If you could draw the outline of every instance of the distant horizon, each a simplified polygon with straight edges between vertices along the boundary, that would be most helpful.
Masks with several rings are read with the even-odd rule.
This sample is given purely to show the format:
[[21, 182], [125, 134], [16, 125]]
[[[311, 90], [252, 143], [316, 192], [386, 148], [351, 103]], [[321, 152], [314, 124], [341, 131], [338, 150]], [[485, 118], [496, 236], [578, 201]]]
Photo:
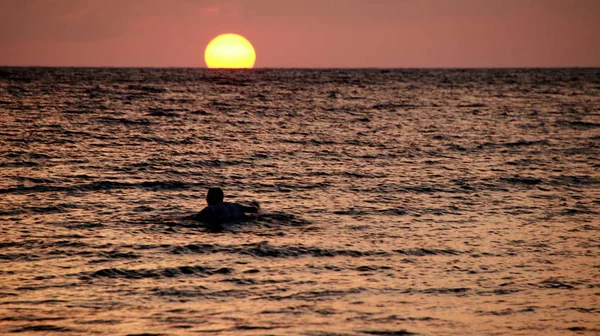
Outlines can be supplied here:
[[219, 72], [246, 72], [260, 70], [503, 70], [538, 69], [542, 70], [546, 69], [550, 70], [555, 69], [600, 69], [600, 66], [523, 66], [491, 67], [258, 67], [242, 69], [211, 69], [207, 67], [166, 66], [162, 67], [158, 66], [63, 66], [41, 65], [0, 65], [0, 68], [40, 68], [93, 69], [195, 69]]

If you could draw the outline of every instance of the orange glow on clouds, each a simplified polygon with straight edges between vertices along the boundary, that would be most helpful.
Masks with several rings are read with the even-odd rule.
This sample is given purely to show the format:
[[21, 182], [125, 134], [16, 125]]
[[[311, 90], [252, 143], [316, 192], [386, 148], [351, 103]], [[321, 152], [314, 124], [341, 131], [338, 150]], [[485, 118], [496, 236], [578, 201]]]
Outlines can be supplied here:
[[210, 68], [253, 68], [256, 60], [256, 54], [253, 46], [247, 39], [240, 35], [234, 34], [222, 34], [213, 39], [207, 46], [205, 50], [205, 59], [206, 65]]

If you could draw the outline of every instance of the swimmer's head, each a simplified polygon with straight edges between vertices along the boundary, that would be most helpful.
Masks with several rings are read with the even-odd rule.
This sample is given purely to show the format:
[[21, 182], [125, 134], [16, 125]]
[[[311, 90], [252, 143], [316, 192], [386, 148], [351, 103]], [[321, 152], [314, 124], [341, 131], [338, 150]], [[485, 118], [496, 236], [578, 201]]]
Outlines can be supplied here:
[[207, 203], [210, 205], [218, 203], [223, 202], [224, 196], [224, 194], [221, 188], [209, 188], [206, 198]]

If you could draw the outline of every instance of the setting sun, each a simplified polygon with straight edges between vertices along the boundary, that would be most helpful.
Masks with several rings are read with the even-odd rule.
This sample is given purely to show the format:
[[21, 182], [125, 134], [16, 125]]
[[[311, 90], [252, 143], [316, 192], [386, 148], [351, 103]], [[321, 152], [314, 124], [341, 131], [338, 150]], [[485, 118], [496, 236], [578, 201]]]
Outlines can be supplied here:
[[252, 45], [247, 39], [240, 35], [234, 34], [222, 34], [213, 39], [207, 46], [205, 50], [205, 61], [208, 68], [253, 68], [256, 58], [256, 54]]

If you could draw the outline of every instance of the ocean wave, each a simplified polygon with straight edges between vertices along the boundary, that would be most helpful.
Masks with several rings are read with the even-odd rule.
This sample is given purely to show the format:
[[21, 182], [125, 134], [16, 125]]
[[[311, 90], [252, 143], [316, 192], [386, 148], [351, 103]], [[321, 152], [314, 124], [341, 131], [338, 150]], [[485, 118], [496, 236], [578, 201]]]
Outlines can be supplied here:
[[180, 181], [147, 181], [135, 183], [129, 182], [103, 181], [97, 181], [92, 183], [64, 186], [58, 185], [42, 185], [28, 186], [22, 185], [11, 188], [0, 188], [0, 194], [27, 194], [45, 192], [58, 192], [81, 191], [92, 191], [107, 190], [122, 189], [139, 188], [153, 190], [177, 190], [188, 189], [194, 186], [194, 184], [187, 183]]
[[80, 274], [79, 278], [82, 280], [87, 280], [103, 278], [139, 279], [146, 278], [169, 278], [182, 277], [197, 276], [204, 277], [217, 274], [230, 274], [235, 270], [225, 267], [217, 268], [202, 266], [180, 266], [178, 267], [173, 267], [150, 269], [135, 269], [113, 268], [101, 269], [94, 272], [85, 272]]
[[356, 257], [379, 255], [386, 255], [387, 253], [379, 251], [363, 251], [342, 249], [338, 250], [315, 247], [299, 246], [274, 246], [266, 242], [226, 246], [210, 244], [191, 244], [183, 246], [174, 247], [170, 252], [176, 254], [185, 254], [189, 253], [200, 254], [220, 253], [248, 255], [255, 257], [265, 257], [282, 258], [306, 256], [321, 257], [347, 256]]

